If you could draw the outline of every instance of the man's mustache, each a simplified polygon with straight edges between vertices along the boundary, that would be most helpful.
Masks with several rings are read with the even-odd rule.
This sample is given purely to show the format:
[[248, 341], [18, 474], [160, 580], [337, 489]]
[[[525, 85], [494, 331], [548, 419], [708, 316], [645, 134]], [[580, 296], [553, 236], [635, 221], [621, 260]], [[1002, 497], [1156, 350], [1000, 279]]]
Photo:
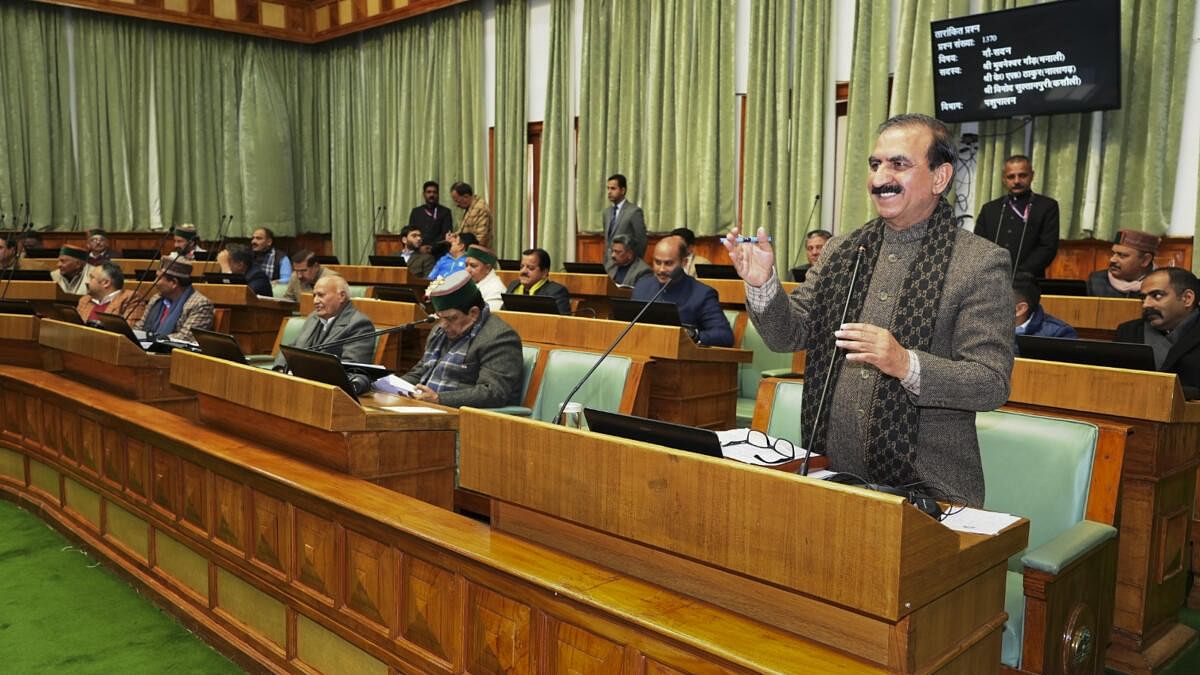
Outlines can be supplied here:
[[871, 188], [871, 193], [874, 195], [880, 195], [885, 192], [901, 193], [903, 189], [899, 184], [887, 184], [885, 185]]
[[1149, 308], [1143, 309], [1142, 314], [1143, 319], [1148, 321], [1153, 318], [1162, 318], [1163, 316], [1161, 311], [1156, 309]]

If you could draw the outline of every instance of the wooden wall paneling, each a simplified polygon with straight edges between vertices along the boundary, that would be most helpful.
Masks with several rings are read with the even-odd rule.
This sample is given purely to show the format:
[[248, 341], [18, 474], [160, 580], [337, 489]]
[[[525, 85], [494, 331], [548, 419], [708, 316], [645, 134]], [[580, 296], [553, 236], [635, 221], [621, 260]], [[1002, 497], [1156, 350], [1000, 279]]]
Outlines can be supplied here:
[[292, 550], [292, 529], [293, 519], [290, 506], [284, 502], [254, 489], [251, 493], [251, 528], [252, 540], [250, 552], [251, 560], [261, 565], [270, 573], [282, 579], [288, 579], [287, 570], [291, 570], [290, 557]]
[[402, 556], [400, 595], [401, 600], [399, 637], [427, 651], [451, 669], [462, 670], [464, 656], [458, 636], [462, 635], [464, 629], [465, 583], [451, 571], [410, 554]]

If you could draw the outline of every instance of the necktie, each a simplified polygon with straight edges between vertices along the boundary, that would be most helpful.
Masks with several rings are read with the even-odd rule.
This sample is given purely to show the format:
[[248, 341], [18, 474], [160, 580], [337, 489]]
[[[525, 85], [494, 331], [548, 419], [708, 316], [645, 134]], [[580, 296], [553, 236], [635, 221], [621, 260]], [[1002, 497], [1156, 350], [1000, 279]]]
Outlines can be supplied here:
[[615, 233], [615, 229], [618, 215], [619, 211], [619, 206], [615, 205], [614, 204], [612, 216], [609, 224], [608, 231], [608, 238], [611, 240]]
[[309, 343], [309, 348], [315, 349], [322, 343], [322, 336], [325, 330], [325, 326], [323, 322], [319, 321], [316, 329], [313, 333]]

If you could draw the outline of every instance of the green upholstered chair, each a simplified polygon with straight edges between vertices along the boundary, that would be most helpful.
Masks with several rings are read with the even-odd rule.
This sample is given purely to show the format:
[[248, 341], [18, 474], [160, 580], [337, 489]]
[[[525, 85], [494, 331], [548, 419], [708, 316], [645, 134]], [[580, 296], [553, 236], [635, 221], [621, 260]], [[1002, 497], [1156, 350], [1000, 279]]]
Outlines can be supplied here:
[[270, 369], [274, 363], [275, 356], [278, 352], [279, 345], [289, 344], [297, 339], [301, 331], [306, 317], [302, 316], [294, 316], [286, 318], [281, 325], [273, 352], [269, 354], [248, 355], [247, 358], [251, 365], [262, 368]]
[[769, 349], [751, 321], [747, 321], [739, 348], [753, 352], [752, 362], [739, 364], [739, 387], [736, 411], [737, 423], [739, 427], [749, 427], [753, 417], [756, 398], [760, 382], [763, 376], [791, 372], [793, 353], [777, 353]]
[[353, 298], [363, 298], [367, 297], [367, 290], [370, 286], [349, 284], [348, 287], [348, 297]]
[[285, 283], [272, 283], [272, 293], [273, 297], [278, 298], [282, 298], [284, 295], [289, 285]]
[[[532, 411], [532, 418], [543, 421], [552, 422], [568, 393], [599, 358], [599, 353], [556, 349], [549, 352]], [[634, 364], [632, 358], [613, 354], [606, 359], [575, 396], [574, 400], [584, 403], [585, 407], [612, 412], [619, 412], [629, 375]]]
[[789, 440], [798, 448], [802, 446], [800, 414], [803, 391], [803, 380], [780, 380], [776, 386], [765, 431], [768, 435]]
[[[1109, 640], [1115, 592], [1116, 530], [1111, 523], [1087, 520], [1095, 463], [1117, 461], [1116, 474], [1110, 473], [1111, 467], [1096, 471], [1097, 476], [1119, 475], [1123, 446], [1114, 450], [1108, 442], [1097, 452], [1102, 430], [1092, 423], [1001, 411], [978, 414], [977, 427], [986, 485], [985, 508], [1027, 517], [1030, 522], [1028, 549], [1009, 560], [1005, 600], [1008, 619], [1003, 629], [1002, 664], [1026, 672], [1103, 672], [1104, 652]], [[1061, 664], [1078, 659], [1079, 665], [1065, 670]]]
[[[541, 349], [539, 347], [524, 345], [522, 349], [523, 355], [523, 377], [519, 400], [524, 403]], [[532, 413], [531, 409], [523, 405], [512, 405], [488, 409], [494, 412], [525, 417], [529, 417]]]

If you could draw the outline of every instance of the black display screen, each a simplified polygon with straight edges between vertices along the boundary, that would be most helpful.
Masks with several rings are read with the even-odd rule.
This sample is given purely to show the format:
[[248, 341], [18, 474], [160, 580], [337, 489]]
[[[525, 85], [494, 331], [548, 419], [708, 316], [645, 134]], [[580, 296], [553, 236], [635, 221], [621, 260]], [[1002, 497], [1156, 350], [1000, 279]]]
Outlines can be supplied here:
[[963, 122], [1024, 116], [1096, 111], [1121, 107], [1119, 0], [1063, 0], [1051, 3], [931, 22], [935, 116], [946, 122]]

